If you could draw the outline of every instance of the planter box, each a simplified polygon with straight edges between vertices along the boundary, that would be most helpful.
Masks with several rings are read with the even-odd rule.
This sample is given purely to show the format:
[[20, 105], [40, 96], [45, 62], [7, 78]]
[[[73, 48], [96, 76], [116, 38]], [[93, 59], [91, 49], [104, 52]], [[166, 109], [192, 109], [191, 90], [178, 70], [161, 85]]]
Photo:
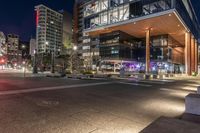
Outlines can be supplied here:
[[200, 115], [200, 95], [198, 94], [190, 94], [186, 96], [185, 101], [185, 112], [191, 114], [196, 115]]
[[197, 124], [181, 120], [177, 119], [168, 118], [164, 117], [162, 117], [158, 119], [143, 130], [139, 133], [199, 133], [200, 129], [200, 126]]

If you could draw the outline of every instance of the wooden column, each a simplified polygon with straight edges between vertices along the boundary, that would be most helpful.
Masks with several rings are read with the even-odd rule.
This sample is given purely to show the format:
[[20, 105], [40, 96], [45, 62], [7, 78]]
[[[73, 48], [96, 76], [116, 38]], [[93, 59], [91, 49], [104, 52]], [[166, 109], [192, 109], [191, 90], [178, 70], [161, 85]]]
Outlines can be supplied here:
[[191, 62], [191, 49], [190, 51], [191, 47], [191, 36], [190, 32], [186, 32], [185, 35], [185, 72], [187, 75], [191, 75], [191, 64], [190, 66]]
[[198, 73], [198, 43], [196, 39], [195, 42], [195, 72]]
[[191, 38], [191, 72], [195, 72], [195, 40], [193, 36]]
[[150, 71], [150, 30], [149, 28], [146, 32], [146, 73], [147, 75]]

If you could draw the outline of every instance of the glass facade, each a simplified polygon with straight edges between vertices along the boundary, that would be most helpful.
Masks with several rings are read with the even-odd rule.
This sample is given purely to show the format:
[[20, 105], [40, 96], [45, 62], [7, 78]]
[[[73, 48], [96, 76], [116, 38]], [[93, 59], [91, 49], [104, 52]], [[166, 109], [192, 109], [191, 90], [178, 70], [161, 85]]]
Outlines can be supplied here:
[[85, 29], [95, 28], [98, 27], [123, 21], [154, 13], [170, 9], [171, 7], [171, 0], [155, 0], [151, 1], [145, 0], [138, 1], [140, 0], [101, 0], [97, 1], [93, 2], [95, 3], [88, 4], [85, 8], [84, 14], [85, 20]]
[[189, 28], [196, 38], [200, 38], [200, 32], [199, 34], [200, 29], [194, 12], [193, 11], [191, 3], [190, 5], [190, 0], [95, 0], [97, 1], [92, 1], [85, 5], [84, 12], [84, 29], [92, 29], [115, 23], [117, 23], [128, 20], [148, 15], [168, 10], [172, 9], [176, 9], [176, 10]]
[[179, 14], [190, 30], [195, 37], [196, 38], [200, 38], [200, 29], [198, 21], [195, 14], [192, 10], [192, 6], [189, 1], [191, 0], [177, 0], [173, 3], [175, 4], [175, 8]]
[[[113, 60], [118, 61], [122, 60], [127, 62], [121, 63], [117, 63], [115, 67], [120, 65], [120, 64], [128, 71], [140, 72], [144, 72], [145, 70], [146, 45], [145, 38], [136, 38], [125, 33], [121, 31], [116, 31], [114, 32], [105, 34], [101, 34], [99, 38], [100, 45], [99, 46], [101, 59], [104, 61], [107, 60], [112, 60], [111, 62], [107, 61], [103, 63], [103, 67], [105, 70], [108, 68], [112, 70], [114, 69], [114, 65]], [[150, 60], [151, 58], [150, 68], [151, 72], [156, 73], [160, 72], [161, 73], [179, 73], [183, 72], [183, 68], [182, 70], [181, 67], [184, 63], [184, 46], [172, 38], [171, 36], [167, 35], [160, 35], [156, 36], [152, 36], [150, 42]], [[175, 71], [175, 65], [177, 69]]]
[[[178, 14], [192, 33], [195, 38], [200, 38], [198, 22], [189, 0], [124, 0], [95, 0], [87, 3], [84, 9], [84, 27], [85, 31], [95, 30], [97, 28], [106, 26], [118, 23], [120, 25], [121, 21], [122, 22], [141, 17], [169, 10], [174, 9]], [[105, 61], [101, 69], [107, 69], [112, 71], [119, 68], [123, 66], [126, 70], [130, 71], [139, 72], [145, 72], [146, 50], [146, 38], [137, 38], [121, 31], [114, 31], [114, 32], [103, 34], [99, 34], [97, 38], [99, 39], [99, 50], [102, 61]], [[162, 35], [150, 36], [150, 71], [153, 73], [183, 73], [185, 60], [184, 59], [184, 45], [177, 41], [171, 36], [167, 34]], [[127, 62], [118, 62], [121, 60], [125, 60]], [[117, 65], [112, 61], [117, 60]], [[111, 62], [107, 61], [111, 59]]]
[[134, 52], [137, 48], [137, 47], [139, 40], [123, 32], [119, 31], [116, 31], [108, 34], [104, 34], [100, 35], [100, 52], [101, 58], [107, 59], [105, 58], [120, 59], [132, 59], [132, 60], [136, 59], [136, 54], [134, 54]]
[[[145, 60], [145, 53], [146, 47], [145, 39], [143, 38], [139, 39], [129, 35], [126, 33], [120, 31], [116, 31], [114, 32], [100, 35], [100, 54], [102, 59], [127, 59], [131, 60], [144, 62]], [[185, 47], [182, 45], [171, 37], [172, 36], [166, 35], [158, 35], [160, 36], [155, 36], [151, 37], [151, 41], [150, 54], [151, 60], [158, 61], [162, 61], [171, 62], [172, 60], [180, 64], [183, 64], [183, 61], [184, 57], [182, 53], [178, 53], [177, 47], [178, 49]], [[176, 60], [171, 57], [174, 55], [172, 55], [175, 50], [177, 51]], [[179, 51], [183, 51], [183, 48], [182, 50]]]

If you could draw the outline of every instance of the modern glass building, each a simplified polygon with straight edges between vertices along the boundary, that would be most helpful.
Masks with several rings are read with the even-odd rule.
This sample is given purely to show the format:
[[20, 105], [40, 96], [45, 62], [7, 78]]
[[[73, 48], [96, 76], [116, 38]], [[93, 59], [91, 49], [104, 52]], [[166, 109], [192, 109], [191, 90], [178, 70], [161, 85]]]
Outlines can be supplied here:
[[[198, 72], [198, 38], [200, 38], [200, 31], [199, 24], [190, 0], [89, 0], [82, 5], [83, 9], [83, 36], [90, 38], [94, 38], [99, 41], [98, 46], [101, 59], [102, 68], [111, 71], [117, 71], [122, 67], [129, 71], [135, 72], [156, 73], [184, 73], [189, 75], [193, 72]], [[85, 41], [83, 37], [83, 42]]]

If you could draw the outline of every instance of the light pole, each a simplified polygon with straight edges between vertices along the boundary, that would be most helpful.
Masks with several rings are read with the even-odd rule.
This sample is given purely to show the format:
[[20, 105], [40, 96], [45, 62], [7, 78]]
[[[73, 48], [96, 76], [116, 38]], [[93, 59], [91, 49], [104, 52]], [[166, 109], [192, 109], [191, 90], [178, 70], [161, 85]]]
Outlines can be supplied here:
[[95, 50], [95, 46], [94, 45], [90, 45], [90, 69], [93, 70], [93, 66], [94, 62], [93, 63], [95, 53], [94, 48]]
[[23, 66], [24, 78], [26, 77], [26, 61], [23, 61]]
[[34, 56], [33, 67], [33, 74], [34, 74], [38, 73], [37, 68], [37, 58], [36, 60], [37, 53], [35, 48], [34, 52]]
[[[55, 48], [54, 48], [54, 50], [52, 51], [52, 62], [51, 63], [52, 66], [51, 66], [51, 73], [55, 73]], [[55, 46], [54, 46], [55, 47]]]
[[71, 53], [70, 59], [71, 67], [70, 65], [71, 69], [71, 74], [73, 71], [73, 57], [75, 53], [76, 50], [77, 52], [78, 47], [77, 46], [73, 46], [72, 55]]
[[[54, 41], [54, 49], [52, 51], [52, 57], [51, 61], [52, 59], [51, 66], [52, 64], [51, 69], [51, 73], [55, 73], [55, 55], [57, 44], [56, 40], [57, 30], [55, 30]], [[54, 25], [54, 23], [55, 22], [51, 21], [51, 24]]]

